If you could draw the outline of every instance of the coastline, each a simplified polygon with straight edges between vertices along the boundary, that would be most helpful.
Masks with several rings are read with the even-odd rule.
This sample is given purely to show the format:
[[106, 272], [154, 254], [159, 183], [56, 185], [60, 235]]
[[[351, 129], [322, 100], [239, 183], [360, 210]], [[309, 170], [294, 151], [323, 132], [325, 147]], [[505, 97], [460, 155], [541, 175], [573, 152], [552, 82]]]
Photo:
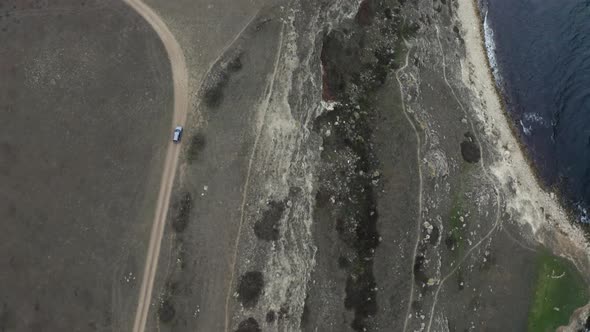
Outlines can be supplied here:
[[573, 225], [568, 214], [554, 194], [546, 192], [542, 187], [532, 167], [515, 135], [509, 121], [491, 69], [485, 44], [482, 20], [476, 0], [460, 0], [457, 14], [463, 28], [466, 52], [466, 57], [462, 64], [462, 79], [473, 95], [471, 107], [483, 129], [495, 160], [490, 167], [491, 172], [497, 180], [506, 199], [505, 211], [523, 226], [530, 227], [532, 237], [556, 254], [571, 260], [587, 279], [590, 274], [590, 246], [581, 229]]
[[482, 37], [483, 47], [487, 56], [490, 72], [490, 76], [493, 82], [504, 113], [507, 119], [509, 119], [508, 124], [521, 149], [524, 153], [525, 160], [529, 163], [531, 170], [537, 181], [544, 190], [554, 193], [560, 205], [564, 210], [570, 220], [584, 224], [588, 224], [586, 207], [568, 197], [564, 190], [556, 184], [551, 185], [542, 177], [541, 172], [534, 164], [533, 157], [527, 149], [525, 142], [524, 144], [525, 137], [521, 132], [518, 124], [508, 110], [510, 106], [510, 97], [508, 93], [507, 83], [502, 76], [502, 72], [496, 56], [496, 44], [494, 38], [495, 33], [488, 20], [488, 0], [475, 0], [481, 3], [476, 5], [477, 9], [476, 15], [479, 16], [482, 27]]

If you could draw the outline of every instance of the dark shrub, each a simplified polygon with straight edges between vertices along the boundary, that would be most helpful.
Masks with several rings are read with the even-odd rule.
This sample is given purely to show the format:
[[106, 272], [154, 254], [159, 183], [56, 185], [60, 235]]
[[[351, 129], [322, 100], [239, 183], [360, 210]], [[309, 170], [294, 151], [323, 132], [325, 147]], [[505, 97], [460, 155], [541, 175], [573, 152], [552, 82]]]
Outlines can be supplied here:
[[256, 271], [250, 271], [243, 274], [240, 278], [238, 285], [238, 299], [242, 304], [245, 307], [249, 308], [255, 306], [262, 292], [264, 285], [264, 281], [262, 272]]

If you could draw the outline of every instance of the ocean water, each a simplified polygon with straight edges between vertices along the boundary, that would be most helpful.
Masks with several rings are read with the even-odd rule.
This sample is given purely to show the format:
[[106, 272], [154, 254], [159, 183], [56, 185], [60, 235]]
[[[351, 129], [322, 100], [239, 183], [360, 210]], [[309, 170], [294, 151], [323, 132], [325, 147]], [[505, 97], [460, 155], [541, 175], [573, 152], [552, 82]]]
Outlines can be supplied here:
[[508, 110], [530, 157], [546, 185], [560, 191], [570, 206], [576, 208], [581, 222], [588, 223], [590, 212], [590, 0], [482, 0], [482, 13], [485, 17], [488, 53], [492, 56], [495, 77], [504, 95]]

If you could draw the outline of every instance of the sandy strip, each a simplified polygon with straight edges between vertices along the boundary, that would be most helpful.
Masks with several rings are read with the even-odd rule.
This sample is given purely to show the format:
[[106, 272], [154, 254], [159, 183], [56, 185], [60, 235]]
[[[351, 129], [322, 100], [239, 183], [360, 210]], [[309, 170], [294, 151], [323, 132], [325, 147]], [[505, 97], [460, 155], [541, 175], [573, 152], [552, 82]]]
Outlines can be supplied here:
[[513, 219], [530, 228], [535, 239], [549, 247], [554, 253], [572, 260], [584, 275], [590, 275], [590, 247], [581, 230], [573, 225], [554, 195], [545, 191], [538, 183], [510, 127], [492, 76], [484, 43], [483, 24], [479, 15], [478, 8], [475, 0], [459, 0], [458, 17], [463, 28], [466, 51], [466, 57], [462, 64], [462, 80], [472, 93], [471, 107], [475, 116], [484, 129], [484, 133], [491, 146], [496, 161], [491, 164], [490, 170], [499, 183], [506, 198], [506, 211]]

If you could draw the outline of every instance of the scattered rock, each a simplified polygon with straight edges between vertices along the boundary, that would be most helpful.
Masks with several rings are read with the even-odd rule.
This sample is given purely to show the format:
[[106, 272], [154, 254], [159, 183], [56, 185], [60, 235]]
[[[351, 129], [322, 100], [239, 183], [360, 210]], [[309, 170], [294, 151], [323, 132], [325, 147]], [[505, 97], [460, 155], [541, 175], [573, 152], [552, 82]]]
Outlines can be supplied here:
[[427, 233], [430, 234], [431, 234], [433, 230], [433, 226], [427, 221], [423, 223], [424, 228], [425, 228]]

